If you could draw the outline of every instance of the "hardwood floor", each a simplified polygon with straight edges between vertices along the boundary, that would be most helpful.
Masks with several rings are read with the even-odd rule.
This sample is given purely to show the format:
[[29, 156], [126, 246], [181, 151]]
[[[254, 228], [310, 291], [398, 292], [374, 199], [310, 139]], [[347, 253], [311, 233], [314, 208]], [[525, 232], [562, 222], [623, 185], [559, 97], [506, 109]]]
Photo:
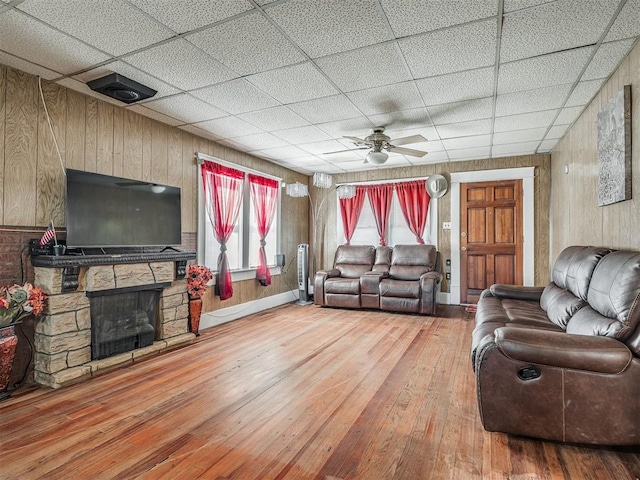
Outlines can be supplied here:
[[473, 316], [459, 307], [440, 306], [441, 318], [287, 305], [204, 331], [198, 343], [60, 390], [38, 389], [0, 403], [0, 478], [5, 479], [290, 479], [515, 479], [635, 479], [640, 476], [640, 449], [585, 447], [559, 444], [484, 432], [478, 418], [469, 353]]

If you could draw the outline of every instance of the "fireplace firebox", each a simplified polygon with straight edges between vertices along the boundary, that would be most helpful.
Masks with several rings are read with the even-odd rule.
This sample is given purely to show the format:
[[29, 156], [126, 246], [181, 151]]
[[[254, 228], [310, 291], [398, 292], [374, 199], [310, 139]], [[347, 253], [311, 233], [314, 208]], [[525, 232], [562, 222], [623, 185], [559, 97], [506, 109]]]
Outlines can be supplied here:
[[159, 300], [163, 289], [171, 283], [159, 283], [132, 287], [86, 292], [90, 300], [91, 322], [91, 360], [97, 360], [152, 345], [156, 337], [158, 310]]

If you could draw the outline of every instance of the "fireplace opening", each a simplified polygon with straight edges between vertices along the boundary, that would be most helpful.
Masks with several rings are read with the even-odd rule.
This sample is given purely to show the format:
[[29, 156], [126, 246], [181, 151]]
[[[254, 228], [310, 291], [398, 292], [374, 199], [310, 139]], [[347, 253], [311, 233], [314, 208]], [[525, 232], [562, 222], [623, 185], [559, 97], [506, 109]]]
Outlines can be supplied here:
[[156, 335], [159, 300], [163, 288], [168, 287], [168, 283], [132, 287], [89, 292], [85, 293], [90, 299], [91, 333], [91, 344], [92, 360], [100, 359], [152, 345]]

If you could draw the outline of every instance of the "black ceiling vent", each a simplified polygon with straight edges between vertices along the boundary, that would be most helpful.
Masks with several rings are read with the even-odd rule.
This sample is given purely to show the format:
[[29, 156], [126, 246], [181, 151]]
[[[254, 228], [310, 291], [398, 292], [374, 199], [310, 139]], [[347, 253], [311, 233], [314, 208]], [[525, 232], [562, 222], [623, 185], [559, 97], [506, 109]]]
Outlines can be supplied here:
[[143, 85], [119, 74], [114, 73], [107, 76], [93, 80], [87, 83], [90, 88], [95, 91], [111, 97], [128, 104], [132, 103], [152, 97], [157, 93], [157, 91]]

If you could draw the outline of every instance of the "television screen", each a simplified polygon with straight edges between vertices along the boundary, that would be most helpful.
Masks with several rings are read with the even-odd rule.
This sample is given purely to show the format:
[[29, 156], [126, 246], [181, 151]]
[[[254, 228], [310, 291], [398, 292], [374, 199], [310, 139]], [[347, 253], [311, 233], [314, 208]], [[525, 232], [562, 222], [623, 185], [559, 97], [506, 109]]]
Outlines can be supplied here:
[[114, 247], [143, 246], [168, 246], [181, 244], [181, 201], [180, 188], [68, 169], [67, 170], [67, 196], [66, 205], [67, 247]]

